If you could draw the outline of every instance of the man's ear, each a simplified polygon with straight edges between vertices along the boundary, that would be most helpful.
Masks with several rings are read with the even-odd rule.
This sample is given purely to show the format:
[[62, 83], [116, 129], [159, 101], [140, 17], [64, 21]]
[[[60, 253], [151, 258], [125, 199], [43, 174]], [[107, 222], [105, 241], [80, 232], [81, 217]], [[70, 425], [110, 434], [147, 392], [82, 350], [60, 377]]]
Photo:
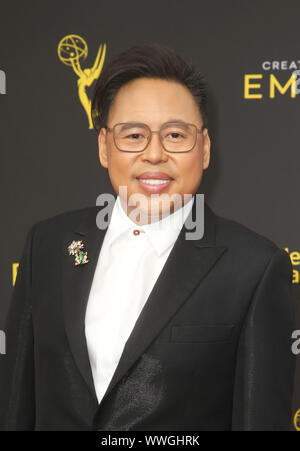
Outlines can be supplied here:
[[106, 140], [107, 138], [106, 133], [106, 129], [105, 128], [101, 128], [101, 129], [98, 136], [98, 148], [100, 164], [104, 167], [107, 168], [108, 166], [107, 144]]
[[210, 160], [210, 148], [211, 144], [210, 139], [207, 128], [206, 127], [203, 131], [203, 168], [204, 170], [208, 168]]

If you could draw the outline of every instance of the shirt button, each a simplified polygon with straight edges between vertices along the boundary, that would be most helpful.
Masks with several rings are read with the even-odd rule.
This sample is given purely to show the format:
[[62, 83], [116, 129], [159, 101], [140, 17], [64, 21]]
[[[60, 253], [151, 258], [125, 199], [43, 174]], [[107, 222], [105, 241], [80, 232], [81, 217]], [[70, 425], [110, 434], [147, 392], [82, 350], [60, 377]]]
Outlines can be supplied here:
[[133, 234], [137, 236], [138, 235], [141, 233], [145, 233], [145, 231], [143, 230], [134, 229], [133, 232]]

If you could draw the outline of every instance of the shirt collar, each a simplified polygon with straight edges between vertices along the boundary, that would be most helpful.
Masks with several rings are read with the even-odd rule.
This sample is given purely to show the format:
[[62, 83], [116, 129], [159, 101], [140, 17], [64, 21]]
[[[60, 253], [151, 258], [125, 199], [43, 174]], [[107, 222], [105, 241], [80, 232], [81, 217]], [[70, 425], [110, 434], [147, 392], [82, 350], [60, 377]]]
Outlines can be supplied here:
[[158, 256], [159, 256], [171, 246], [175, 242], [184, 223], [192, 208], [194, 200], [194, 195], [187, 203], [170, 215], [156, 222], [140, 226], [138, 225], [128, 217], [121, 204], [120, 197], [118, 195], [115, 203], [113, 209], [107, 233], [106, 242], [109, 245], [119, 238], [122, 234], [129, 230], [143, 230], [148, 238], [150, 243], [155, 250]]

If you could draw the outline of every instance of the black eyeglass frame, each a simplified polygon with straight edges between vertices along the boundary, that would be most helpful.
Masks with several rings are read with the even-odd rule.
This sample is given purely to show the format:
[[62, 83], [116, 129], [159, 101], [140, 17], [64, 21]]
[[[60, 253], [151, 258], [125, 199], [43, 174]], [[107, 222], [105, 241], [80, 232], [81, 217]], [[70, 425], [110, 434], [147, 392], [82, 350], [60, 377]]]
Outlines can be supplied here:
[[[112, 127], [108, 127], [107, 125], [102, 128], [104, 128], [110, 132], [113, 132], [113, 137], [114, 143], [118, 150], [123, 152], [134, 153], [139, 153], [144, 151], [148, 146], [151, 141], [153, 133], [158, 133], [160, 141], [163, 147], [166, 152], [175, 153], [186, 153], [191, 151], [195, 147], [197, 140], [197, 134], [195, 134], [195, 140], [193, 145], [189, 150], [179, 151], [171, 151], [166, 149], [163, 143], [163, 141], [160, 133], [162, 129], [163, 128], [168, 124], [174, 124], [178, 125], [178, 124], [182, 125], [182, 123], [176, 122], [167, 122], [163, 124], [162, 125], [160, 129], [161, 130], [155, 131], [151, 130], [149, 126], [147, 124], [135, 122], [132, 122], [132, 124], [136, 124], [143, 125], [147, 127], [150, 133], [148, 137], [147, 136], [147, 141], [148, 141], [143, 149], [138, 151], [124, 150], [119, 148], [116, 142], [114, 128], [119, 125], [130, 124], [130, 122], [126, 122], [122, 123], [118, 123], [116, 124]], [[202, 133], [205, 128], [206, 128], [203, 124], [201, 128], [198, 128], [195, 124], [189, 123], [185, 123], [185, 125], [189, 125], [194, 127], [196, 129], [197, 133]]]

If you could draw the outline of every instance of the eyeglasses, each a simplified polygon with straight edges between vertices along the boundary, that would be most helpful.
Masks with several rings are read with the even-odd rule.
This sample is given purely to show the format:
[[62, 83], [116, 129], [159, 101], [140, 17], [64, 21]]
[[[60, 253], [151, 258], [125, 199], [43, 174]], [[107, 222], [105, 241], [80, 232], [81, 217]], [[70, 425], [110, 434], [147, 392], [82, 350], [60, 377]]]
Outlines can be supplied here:
[[149, 144], [154, 133], [158, 133], [163, 148], [168, 152], [178, 153], [191, 151], [195, 146], [197, 138], [197, 133], [201, 133], [205, 127], [198, 128], [195, 124], [186, 123], [182, 121], [183, 122], [168, 122], [162, 125], [158, 131], [152, 131], [147, 124], [136, 122], [117, 123], [111, 128], [107, 126], [104, 127], [110, 132], [113, 132], [114, 145], [121, 151], [126, 152], [143, 152]]

